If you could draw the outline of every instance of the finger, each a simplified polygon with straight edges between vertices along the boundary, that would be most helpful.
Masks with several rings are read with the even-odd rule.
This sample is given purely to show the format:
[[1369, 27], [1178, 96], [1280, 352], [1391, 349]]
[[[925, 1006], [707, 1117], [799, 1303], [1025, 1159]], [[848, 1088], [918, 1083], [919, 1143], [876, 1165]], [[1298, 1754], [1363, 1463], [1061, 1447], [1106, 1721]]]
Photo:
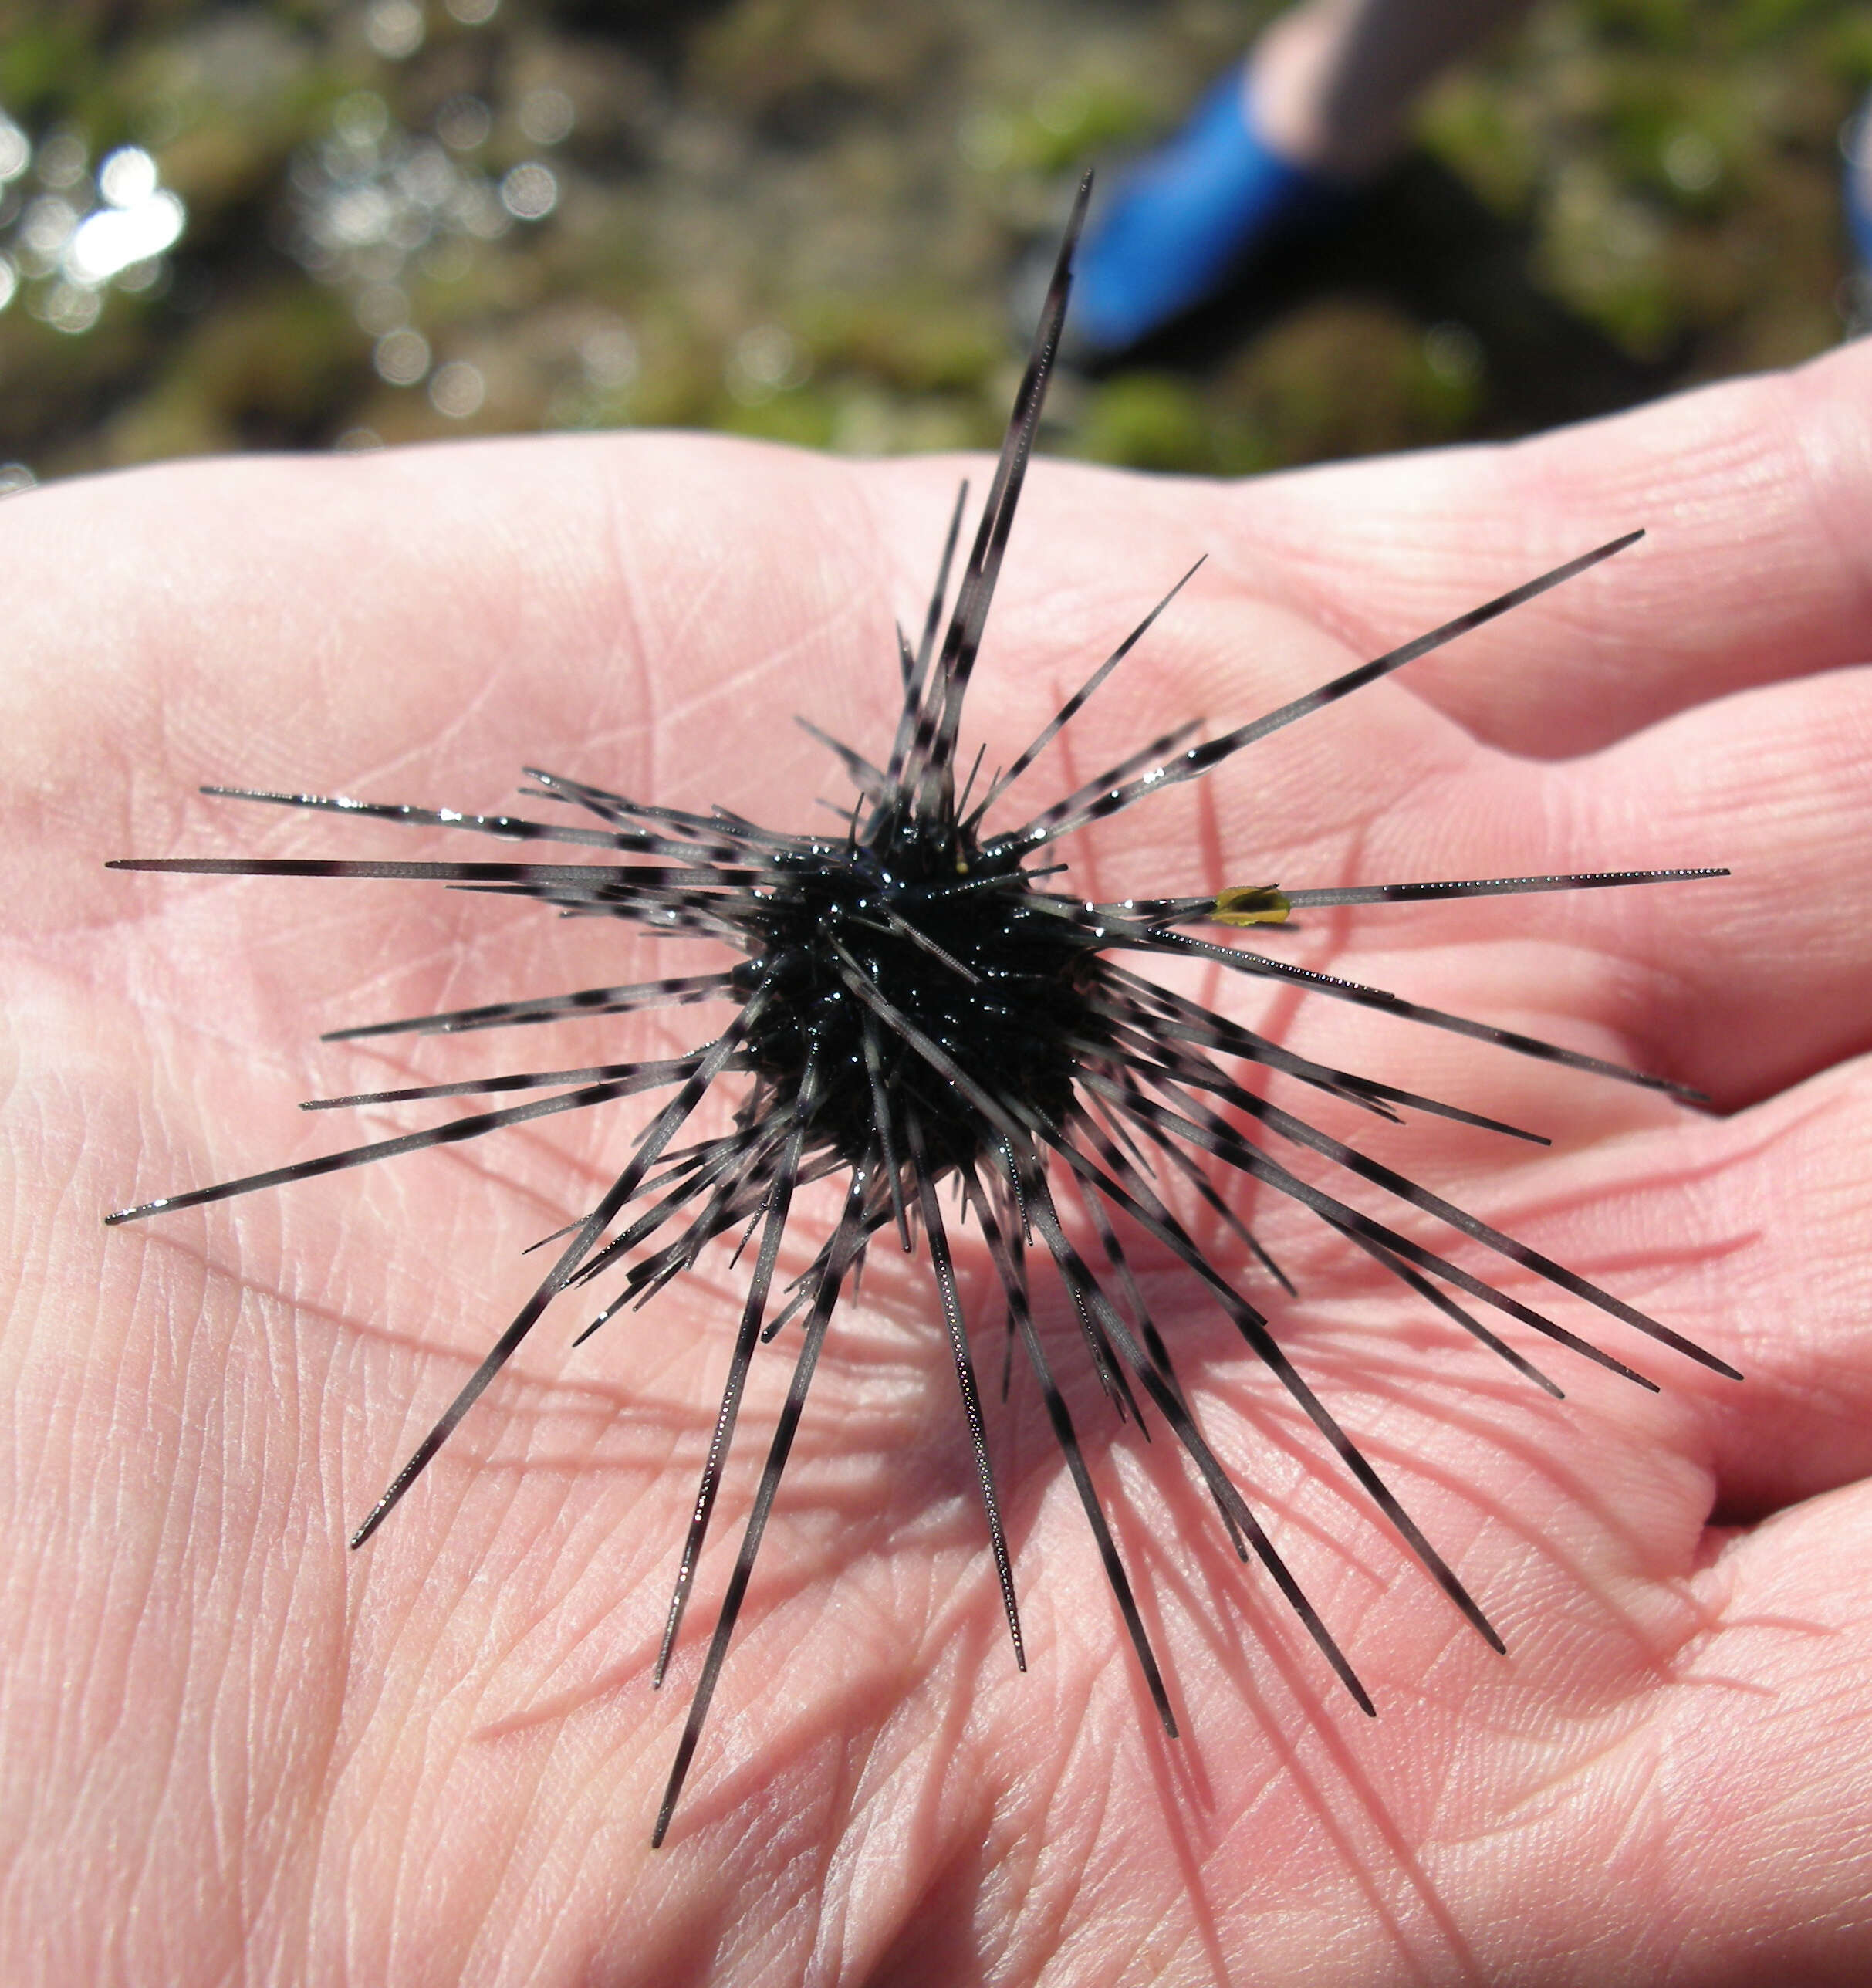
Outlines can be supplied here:
[[[1704, 1345], [1742, 1372], [1738, 1384], [1647, 1351], [1637, 1362], [1664, 1390], [1661, 1398], [1596, 1388], [1593, 1411], [1649, 1444], [1661, 1441], [1657, 1415], [1682, 1417], [1676, 1433], [1661, 1439], [1708, 1471], [1718, 1520], [1749, 1520], [1872, 1475], [1872, 1256], [1865, 1246], [1872, 1181], [1866, 1132], [1872, 1103], [1872, 1069], [1862, 1059], [1727, 1120], [1681, 1120], [1556, 1157], [1519, 1177], [1489, 1209], [1491, 1219]], [[1637, 1354], [1615, 1330], [1593, 1335], [1615, 1354]]]
[[1590, 749], [1688, 706], [1746, 686], [1864, 661], [1872, 655], [1872, 547], [1862, 525], [1872, 501], [1872, 348], [1862, 341], [1791, 373], [1731, 382], [1504, 448], [1469, 448], [1310, 471], [1240, 485], [1207, 505], [1211, 543], [1218, 514], [1228, 521], [1212, 565], [1247, 593], [1285, 603], [1335, 631], [1353, 653], [1373, 655], [1593, 545], [1641, 526], [1646, 540], [1530, 610], [1509, 617], [1411, 666], [1404, 681], [1481, 738], [1543, 758]]
[[[1872, 1591], [1842, 1574], [1872, 1550], [1872, 1503], [1862, 1486], [1777, 1520], [1686, 1581], [1641, 1584], [1608, 1568], [1563, 1601], [1601, 1611], [1590, 1631], [1563, 1643], [1568, 1625], [1550, 1602], [1533, 1637], [1478, 1692], [1450, 1735], [1453, 1781], [1476, 1803], [1437, 1864], [1442, 1886], [1491, 1902], [1472, 1922], [1481, 1929], [1476, 1978], [1514, 1981], [1842, 1983], [1865, 1980], [1864, 1792], [1867, 1765], [1864, 1679], [1872, 1648]], [[1546, 1694], [1526, 1678], [1557, 1656]]]
[[1872, 1046], [1866, 989], [1872, 982], [1872, 904], [1860, 857], [1872, 831], [1872, 794], [1864, 774], [1872, 750], [1872, 670], [1853, 669], [1772, 687], [1697, 710], [1576, 768], [1553, 769], [1552, 812], [1564, 841], [1601, 850], [1615, 863], [1641, 847], [1657, 860], [1720, 862], [1734, 873], [1720, 881], [1636, 894], [1612, 910], [1602, 941], [1632, 969], [1624, 999], [1639, 1015], [1639, 1036], [1727, 1109], [1761, 1098]]
[[1872, 1173], [1866, 1158], [1872, 1073], [1861, 1060], [1760, 1106], [1722, 1125], [1701, 1128], [1693, 1150], [1709, 1160], [1711, 1171], [1684, 1165], [1636, 1198], [1629, 1217], [1636, 1222], [1655, 1218], [1684, 1239], [1686, 1266], [1674, 1280], [1674, 1310], [1709, 1321], [1713, 1338], [1746, 1375], [1728, 1400], [1701, 1390], [1722, 1516], [1742, 1519], [1779, 1509], [1872, 1474], [1872, 1266], [1866, 1246]]
[[[1686, 1951], [1747, 1953], [1740, 1977], [1762, 1981], [1864, 1980], [1868, 1966], [1864, 1921], [1864, 1794], [1867, 1770], [1865, 1680], [1872, 1649], [1871, 1589], [1849, 1570], [1864, 1568], [1872, 1546], [1872, 1498], [1861, 1485], [1781, 1516], [1737, 1541], [1692, 1584], [1708, 1626], [1672, 1656], [1668, 1686], [1657, 1696], [1627, 1790], [1642, 1789], [1669, 1812], [1651, 1841], [1661, 1854], [1644, 1861], [1653, 1878], [1633, 1917], [1647, 1922], [1661, 1973]], [[1620, 1814], [1615, 1825], [1630, 1843], [1636, 1816]]]
[[[1624, 1058], [1703, 1090], [1722, 1107], [1736, 1108], [1872, 1046], [1865, 989], [1872, 978], [1872, 901], [1855, 857], [1872, 834], [1872, 795], [1864, 773], [1872, 752], [1872, 670], [1848, 670], [1758, 690], [1690, 712], [1590, 758], [1541, 769], [1488, 754], [1450, 754], [1439, 773], [1395, 795], [1354, 843], [1348, 834], [1321, 851], [1330, 882], [1373, 882], [1671, 866], [1727, 866], [1729, 877], [1565, 897], [1375, 908], [1353, 915], [1348, 943], [1397, 954], [1434, 947], [1486, 946], [1536, 937], [1577, 948], [1583, 968], [1565, 992], [1564, 1013], [1609, 1036]], [[1377, 756], [1384, 770], [1400, 759], [1387, 746]]]

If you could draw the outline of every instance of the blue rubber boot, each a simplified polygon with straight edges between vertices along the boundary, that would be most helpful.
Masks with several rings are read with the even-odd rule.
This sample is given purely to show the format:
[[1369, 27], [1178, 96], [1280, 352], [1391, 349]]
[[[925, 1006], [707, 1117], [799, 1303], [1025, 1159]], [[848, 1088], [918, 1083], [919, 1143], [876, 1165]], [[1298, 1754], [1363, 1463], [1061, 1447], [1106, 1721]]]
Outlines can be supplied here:
[[1208, 92], [1179, 134], [1124, 178], [1102, 212], [1096, 215], [1077, 258], [1073, 315], [1075, 342], [1108, 356], [1133, 347], [1220, 289], [1235, 265], [1255, 246], [1295, 227], [1331, 219], [1347, 204], [1352, 190], [1283, 159], [1269, 150], [1246, 120], [1242, 73], [1235, 69]]

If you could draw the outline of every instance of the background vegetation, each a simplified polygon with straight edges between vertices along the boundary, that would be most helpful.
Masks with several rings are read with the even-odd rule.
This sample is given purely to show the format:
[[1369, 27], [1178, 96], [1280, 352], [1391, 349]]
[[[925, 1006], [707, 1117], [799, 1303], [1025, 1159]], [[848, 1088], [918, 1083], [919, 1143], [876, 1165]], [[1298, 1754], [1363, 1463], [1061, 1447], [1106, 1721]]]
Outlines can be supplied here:
[[[770, 0], [551, 5], [546, 0], [294, 0], [248, 5], [64, 0], [8, 8], [0, 36], [0, 451], [13, 482], [205, 450], [367, 445], [441, 434], [647, 423], [714, 426], [865, 452], [992, 442], [1015, 367], [1007, 295], [1023, 249], [1057, 227], [1075, 170], [1148, 143], [1240, 49], [1267, 8], [1205, 0]], [[1872, 78], [1872, 10], [1831, 0], [1551, 0], [1424, 105], [1418, 146], [1339, 233], [1267, 262], [1201, 322], [1110, 378], [1063, 381], [1050, 447], [1117, 462], [1224, 472], [1543, 426], [1716, 375], [1797, 360], [1839, 340], [1857, 309], [1839, 215], [1840, 130]]]

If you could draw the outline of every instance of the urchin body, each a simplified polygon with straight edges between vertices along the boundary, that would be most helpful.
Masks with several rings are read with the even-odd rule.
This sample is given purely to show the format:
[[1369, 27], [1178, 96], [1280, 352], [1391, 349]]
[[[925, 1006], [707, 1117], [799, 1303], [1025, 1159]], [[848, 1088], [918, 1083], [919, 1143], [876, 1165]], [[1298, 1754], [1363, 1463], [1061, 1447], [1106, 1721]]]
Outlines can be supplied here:
[[[748, 1059], [784, 1108], [799, 1100], [815, 1043], [826, 1078], [811, 1103], [807, 1141], [856, 1165], [901, 1114], [887, 1088], [881, 1115], [868, 1078], [864, 1008], [837, 969], [849, 958], [887, 1004], [948, 1051], [971, 1081], [993, 1095], [1015, 1091], [1049, 1124], [1062, 1124], [1075, 1089], [1075, 1044], [1103, 1034], [1087, 994], [1099, 977], [1097, 931], [1042, 908], [1019, 860], [1004, 850], [989, 856], [964, 824], [919, 823], [888, 817], [846, 844], [820, 845], [773, 890], [762, 919], [765, 948], [737, 979], [748, 991], [765, 982], [782, 996], [749, 1032]], [[895, 1072], [924, 1130], [933, 1170], [943, 1175], [979, 1153], [979, 1132], [953, 1089], [917, 1067]], [[907, 1151], [901, 1128], [891, 1144]]]

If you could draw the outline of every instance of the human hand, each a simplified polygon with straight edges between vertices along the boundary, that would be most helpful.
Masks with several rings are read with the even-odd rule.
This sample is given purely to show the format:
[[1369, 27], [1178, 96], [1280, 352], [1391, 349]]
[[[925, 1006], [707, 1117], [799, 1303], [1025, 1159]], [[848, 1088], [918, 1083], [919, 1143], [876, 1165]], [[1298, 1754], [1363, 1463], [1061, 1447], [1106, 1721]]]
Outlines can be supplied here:
[[[1252, 1004], [1232, 986], [1205, 991], [1344, 1066], [1550, 1133], [1550, 1154], [1416, 1120], [1360, 1142], [1740, 1366], [1741, 1387], [1573, 1307], [1561, 1318], [1664, 1384], [1653, 1396], [1518, 1337], [1570, 1391], [1563, 1405], [1526, 1387], [1318, 1226], [1230, 1188], [1300, 1286], [1282, 1341], [1505, 1632], [1505, 1661], [1456, 1616], [1172, 1269], [1147, 1283], [1209, 1432], [1367, 1683], [1367, 1722], [1258, 1575], [1231, 1554], [1172, 1445], [1144, 1449], [1075, 1372], [1070, 1391], [1186, 1737], [1160, 1733], [1029, 1383], [990, 1422], [1027, 1626], [1018, 1676], [1002, 1628], [928, 1269], [880, 1248], [830, 1339], [696, 1768], [667, 1848], [648, 1827], [785, 1372], [756, 1362], [737, 1466], [674, 1670], [646, 1688], [744, 1277], [713, 1258], [569, 1352], [540, 1331], [364, 1551], [343, 1540], [539, 1273], [520, 1253], [608, 1181], [648, 1108], [623, 1107], [108, 1233], [106, 1209], [350, 1142], [288, 1100], [397, 1080], [652, 1053], [705, 1039], [690, 1011], [500, 1037], [317, 1049], [321, 1029], [711, 964], [704, 952], [535, 908], [375, 884], [154, 880], [105, 874], [107, 857], [429, 854], [407, 831], [233, 810], [203, 780], [498, 810], [522, 762], [798, 829], [841, 784], [796, 711], [867, 749], [888, 735], [891, 628], [926, 590], [957, 471], [935, 462], [855, 465], [693, 437], [522, 442], [321, 462], [182, 465], [42, 492], [0, 509], [16, 600], [0, 783], [14, 846], [32, 853], [11, 897], [4, 1952], [17, 1979], [1851, 1981], [1864, 1973], [1871, 1776], [1866, 1078], [1871, 921], [1853, 871], [1872, 695], [1871, 350], [1500, 451], [1458, 451], [1227, 487], [1043, 465], [1033, 473], [972, 694], [968, 729], [1004, 758], [1200, 551], [1210, 561], [1020, 791], [1037, 800], [1187, 715], [1217, 731], [1633, 525], [1642, 546], [1068, 851], [1086, 894], [1726, 862], [1731, 879], [1625, 892], [1313, 915], [1262, 949], [1701, 1085], [1726, 1118], [1322, 1002]], [[955, 1236], [984, 1349], [999, 1325], [972, 1229]], [[1198, 1229], [1216, 1261], [1261, 1296], [1219, 1224]]]

